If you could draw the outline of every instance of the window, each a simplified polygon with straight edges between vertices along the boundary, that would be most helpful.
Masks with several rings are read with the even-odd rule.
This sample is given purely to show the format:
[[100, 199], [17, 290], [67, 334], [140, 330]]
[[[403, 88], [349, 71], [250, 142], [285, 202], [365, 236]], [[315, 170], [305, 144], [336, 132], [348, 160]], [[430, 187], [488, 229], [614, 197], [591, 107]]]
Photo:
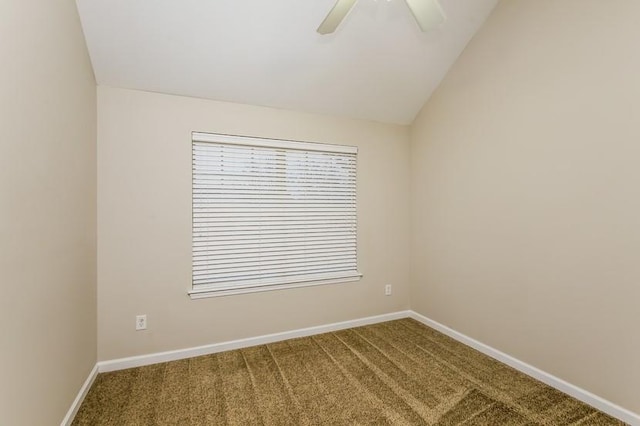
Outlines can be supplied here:
[[356, 147], [201, 133], [193, 133], [192, 148], [192, 170], [193, 256], [191, 297], [195, 298], [357, 280], [362, 276], [357, 271], [356, 206]]

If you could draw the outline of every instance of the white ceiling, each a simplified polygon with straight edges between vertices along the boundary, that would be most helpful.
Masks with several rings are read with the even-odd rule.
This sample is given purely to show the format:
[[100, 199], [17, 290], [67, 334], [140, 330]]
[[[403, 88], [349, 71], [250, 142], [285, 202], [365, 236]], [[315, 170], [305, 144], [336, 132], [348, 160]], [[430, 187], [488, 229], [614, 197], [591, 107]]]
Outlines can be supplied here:
[[499, 0], [440, 0], [448, 20], [441, 27], [425, 34], [420, 31], [403, 0], [359, 0], [334, 34], [321, 36], [315, 30], [334, 4], [334, 0], [76, 0], [98, 84], [112, 86], [365, 119], [390, 123], [409, 124]]

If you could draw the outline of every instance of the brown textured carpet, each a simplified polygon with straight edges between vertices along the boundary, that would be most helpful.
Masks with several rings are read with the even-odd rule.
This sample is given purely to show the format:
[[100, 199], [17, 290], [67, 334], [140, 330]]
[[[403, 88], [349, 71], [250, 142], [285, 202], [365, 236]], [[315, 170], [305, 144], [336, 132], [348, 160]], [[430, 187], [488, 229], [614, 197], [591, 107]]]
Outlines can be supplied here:
[[584, 404], [411, 319], [395, 321], [194, 358], [98, 375], [74, 421], [74, 425], [449, 425], [619, 425], [624, 424]]

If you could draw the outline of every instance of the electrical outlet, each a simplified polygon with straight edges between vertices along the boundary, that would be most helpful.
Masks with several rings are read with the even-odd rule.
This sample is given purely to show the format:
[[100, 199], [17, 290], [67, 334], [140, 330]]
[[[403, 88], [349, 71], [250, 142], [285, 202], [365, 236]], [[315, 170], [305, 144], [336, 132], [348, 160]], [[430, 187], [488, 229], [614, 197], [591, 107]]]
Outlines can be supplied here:
[[148, 329], [147, 328], [147, 316], [145, 315], [137, 315], [136, 318], [136, 331]]
[[386, 286], [385, 284], [385, 294], [386, 296], [390, 296], [392, 293], [392, 286], [391, 284], [387, 284]]

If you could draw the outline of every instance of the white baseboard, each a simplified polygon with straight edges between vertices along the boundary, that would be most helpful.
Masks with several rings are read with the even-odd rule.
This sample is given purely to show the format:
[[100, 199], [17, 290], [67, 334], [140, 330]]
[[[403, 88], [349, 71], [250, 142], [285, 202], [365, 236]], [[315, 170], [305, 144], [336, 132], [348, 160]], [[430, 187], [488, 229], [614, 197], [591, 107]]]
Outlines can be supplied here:
[[410, 317], [450, 337], [524, 373], [552, 387], [573, 397], [633, 426], [640, 426], [640, 415], [630, 411], [574, 385], [515, 358], [448, 327], [413, 311], [410, 311]]
[[254, 337], [189, 348], [143, 355], [97, 362], [99, 373], [113, 371], [171, 361], [200, 356], [275, 342], [295, 338], [308, 336], [345, 329], [409, 317], [411, 313], [409, 310], [397, 312], [324, 325], [300, 329]]
[[91, 371], [89, 375], [81, 387], [79, 392], [68, 411], [61, 423], [61, 426], [70, 426], [82, 403], [93, 383], [98, 374], [98, 365], [96, 364]]

